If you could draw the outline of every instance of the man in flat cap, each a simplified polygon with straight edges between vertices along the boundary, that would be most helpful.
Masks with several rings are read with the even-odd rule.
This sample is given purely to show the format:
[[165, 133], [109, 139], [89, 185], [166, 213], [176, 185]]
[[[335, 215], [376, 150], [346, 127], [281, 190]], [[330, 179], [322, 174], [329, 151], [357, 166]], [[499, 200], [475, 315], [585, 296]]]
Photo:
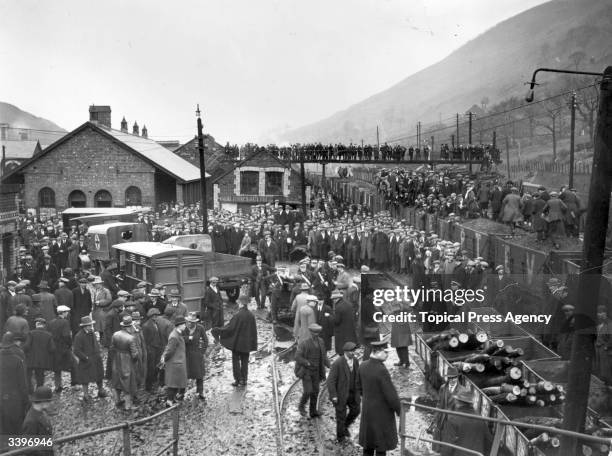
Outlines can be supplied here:
[[80, 327], [81, 318], [87, 315], [89, 315], [92, 309], [92, 304], [91, 293], [87, 288], [88, 280], [82, 277], [78, 282], [79, 286], [72, 291], [73, 297], [73, 305], [71, 315], [71, 324], [73, 335], [74, 335], [79, 331]]
[[70, 308], [64, 305], [57, 306], [57, 317], [53, 319], [48, 323], [47, 328], [51, 334], [55, 348], [52, 357], [52, 369], [54, 373], [55, 392], [59, 393], [63, 390], [61, 373], [64, 371], [72, 372], [72, 336], [69, 319]]
[[299, 403], [299, 410], [302, 415], [306, 414], [305, 405], [309, 401], [309, 414], [312, 419], [321, 416], [316, 407], [320, 384], [325, 378], [325, 368], [330, 366], [323, 341], [319, 336], [322, 329], [320, 325], [313, 323], [308, 326], [310, 333], [310, 337], [300, 341], [298, 345], [295, 357], [295, 373], [297, 377], [302, 379], [303, 393]]
[[346, 438], [351, 436], [348, 429], [358, 416], [360, 411], [360, 398], [357, 386], [357, 380], [359, 363], [355, 356], [356, 343], [351, 342], [346, 342], [343, 347], [343, 355], [338, 356], [331, 366], [327, 383], [330, 399], [336, 411], [336, 431], [338, 442], [342, 443]]

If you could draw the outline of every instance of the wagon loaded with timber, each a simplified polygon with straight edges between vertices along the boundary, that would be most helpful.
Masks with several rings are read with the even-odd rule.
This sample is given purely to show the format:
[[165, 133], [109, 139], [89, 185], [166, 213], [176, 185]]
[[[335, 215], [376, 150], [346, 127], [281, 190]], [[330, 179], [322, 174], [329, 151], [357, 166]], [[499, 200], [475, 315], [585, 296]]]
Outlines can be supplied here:
[[[462, 374], [461, 383], [472, 392], [476, 408], [482, 416], [511, 420], [560, 428], [562, 419], [566, 380], [558, 367], [567, 363], [518, 326], [510, 322], [484, 324], [484, 327], [470, 323], [467, 328], [447, 330], [441, 333], [416, 335], [416, 351], [424, 361], [428, 378], [435, 387], [440, 385], [450, 366], [456, 367]], [[554, 432], [539, 432], [531, 428], [519, 428], [495, 424], [494, 429], [500, 446], [511, 455], [562, 455], [561, 440]], [[612, 436], [611, 425], [597, 412], [590, 407], [587, 412], [586, 433], [601, 436]], [[609, 446], [584, 442], [582, 449], [584, 455], [599, 455], [608, 454]], [[492, 308], [475, 309], [481, 313], [496, 313]], [[545, 371], [538, 371], [538, 366], [549, 366]]]

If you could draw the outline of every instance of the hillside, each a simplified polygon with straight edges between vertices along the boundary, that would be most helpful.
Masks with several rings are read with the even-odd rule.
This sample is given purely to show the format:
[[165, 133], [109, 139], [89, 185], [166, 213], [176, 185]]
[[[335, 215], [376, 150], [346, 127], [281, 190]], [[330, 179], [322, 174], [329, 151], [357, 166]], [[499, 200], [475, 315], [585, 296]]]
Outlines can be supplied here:
[[[612, 49], [609, 45], [612, 35], [612, 3], [608, 0], [553, 0], [515, 16], [497, 25], [460, 48], [441, 61], [403, 80], [394, 86], [324, 120], [280, 134], [279, 141], [298, 142], [318, 141], [329, 142], [359, 140], [376, 142], [376, 126], [380, 125], [382, 141], [411, 133], [417, 121], [431, 122], [439, 116], [448, 117], [457, 112], [462, 113], [486, 97], [491, 105], [514, 95], [523, 99], [526, 92], [525, 82], [531, 79], [531, 75], [537, 67], [578, 68], [593, 71], [603, 71], [606, 65], [612, 64]], [[552, 77], [544, 74], [542, 80]], [[582, 56], [579, 62], [575, 56]]]
[[28, 140], [39, 140], [43, 146], [50, 144], [62, 136], [66, 131], [54, 123], [46, 119], [38, 117], [30, 113], [26, 112], [11, 104], [0, 101], [0, 124], [9, 124], [8, 139], [20, 139], [20, 132], [27, 130]]

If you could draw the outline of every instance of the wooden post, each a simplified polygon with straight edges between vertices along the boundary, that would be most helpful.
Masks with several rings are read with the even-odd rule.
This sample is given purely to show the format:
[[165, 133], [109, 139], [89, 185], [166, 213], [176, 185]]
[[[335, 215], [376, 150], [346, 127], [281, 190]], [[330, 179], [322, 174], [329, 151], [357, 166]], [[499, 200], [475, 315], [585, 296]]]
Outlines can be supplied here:
[[574, 167], [575, 138], [575, 122], [576, 100], [576, 93], [572, 92], [570, 103], [571, 116], [570, 135], [570, 155], [569, 159], [570, 163], [569, 176], [569, 188], [573, 187]]
[[507, 170], [508, 177], [509, 181], [511, 177], [510, 174], [510, 169], [509, 150], [509, 140], [507, 134], [505, 137], [506, 152]]
[[[610, 194], [612, 186], [612, 137], [609, 126], [612, 121], [612, 65], [606, 68], [600, 88], [600, 97], [594, 143], [593, 168], [590, 184], [588, 204], [585, 227], [582, 260], [575, 307], [575, 327], [569, 369], [563, 428], [568, 430], [580, 432], [584, 431], [594, 351], [594, 342], [597, 322], [596, 311], [599, 300], [600, 285], [610, 203]], [[562, 437], [562, 454], [572, 455], [579, 454], [579, 443], [576, 438]]]
[[206, 182], [205, 176], [206, 174], [205, 170], [204, 149], [203, 124], [200, 115], [199, 104], [198, 104], [196, 113], [197, 117], [198, 143], [200, 170], [201, 201], [200, 205], [201, 207], [201, 214], [203, 222], [203, 232], [208, 234], [207, 207]]
[[174, 442], [173, 447], [173, 456], [178, 456], [179, 429], [179, 415], [178, 406], [176, 406], [176, 407], [172, 413], [173, 413], [172, 417], [173, 423], [173, 438]]
[[303, 151], [300, 151], [300, 165], [301, 187], [301, 195], [302, 211], [305, 218], [307, 216], [306, 199], [306, 184], [305, 173], [304, 156]]
[[125, 427], [122, 428], [123, 442], [123, 456], [131, 456], [131, 452], [130, 431], [129, 424], [125, 422]]

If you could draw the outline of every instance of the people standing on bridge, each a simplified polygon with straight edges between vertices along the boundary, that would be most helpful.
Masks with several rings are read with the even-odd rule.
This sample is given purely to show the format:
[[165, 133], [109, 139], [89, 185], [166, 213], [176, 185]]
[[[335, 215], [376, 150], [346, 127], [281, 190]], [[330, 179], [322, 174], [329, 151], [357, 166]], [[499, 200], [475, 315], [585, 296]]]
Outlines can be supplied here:
[[190, 312], [185, 319], [187, 323], [185, 334], [186, 357], [187, 365], [187, 375], [188, 379], [195, 379], [196, 385], [196, 391], [198, 399], [205, 400], [203, 389], [203, 381], [205, 373], [205, 361], [206, 351], [208, 347], [208, 340], [205, 329], [199, 322], [196, 312]]
[[[489, 430], [487, 422], [462, 416], [452, 415], [448, 415], [444, 423], [441, 434], [441, 441], [474, 451], [484, 455], [489, 454], [493, 438]], [[478, 415], [474, 408], [474, 394], [467, 390], [463, 390], [454, 396], [454, 402], [452, 410], [459, 412]], [[440, 452], [441, 456], [455, 456], [465, 453], [461, 451], [447, 446], [440, 445]]]
[[302, 380], [303, 392], [298, 408], [300, 413], [304, 416], [306, 415], [305, 403], [309, 402], [309, 417], [314, 418], [321, 416], [316, 407], [320, 386], [320, 382], [325, 379], [325, 368], [330, 366], [323, 340], [319, 336], [322, 329], [320, 325], [313, 323], [308, 326], [310, 333], [310, 337], [299, 341], [295, 357], [295, 375]]
[[363, 456], [385, 456], [386, 452], [395, 449], [398, 443], [396, 417], [401, 412], [401, 404], [396, 390], [389, 373], [384, 364], [387, 358], [387, 343], [382, 341], [371, 342], [372, 352], [368, 360], [361, 363], [358, 370], [358, 392], [362, 398], [362, 407], [359, 436], [359, 443], [363, 448]]
[[331, 401], [334, 406], [336, 415], [336, 435], [339, 443], [343, 443], [348, 436], [350, 439], [350, 433], [348, 429], [358, 416], [360, 412], [360, 399], [357, 382], [358, 376], [359, 363], [355, 356], [356, 343], [351, 342], [346, 342], [343, 347], [343, 355], [337, 357], [332, 364], [329, 373], [328, 379], [326, 384], [329, 392], [329, 396]]
[[245, 297], [240, 297], [239, 302], [239, 310], [230, 320], [227, 325], [219, 328], [214, 328], [212, 332], [213, 336], [220, 341], [223, 346], [232, 352], [232, 363], [234, 381], [231, 386], [246, 386], [248, 379], [248, 365], [250, 352], [256, 351], [258, 347], [257, 340], [257, 327], [254, 314], [248, 308], [249, 301]]

